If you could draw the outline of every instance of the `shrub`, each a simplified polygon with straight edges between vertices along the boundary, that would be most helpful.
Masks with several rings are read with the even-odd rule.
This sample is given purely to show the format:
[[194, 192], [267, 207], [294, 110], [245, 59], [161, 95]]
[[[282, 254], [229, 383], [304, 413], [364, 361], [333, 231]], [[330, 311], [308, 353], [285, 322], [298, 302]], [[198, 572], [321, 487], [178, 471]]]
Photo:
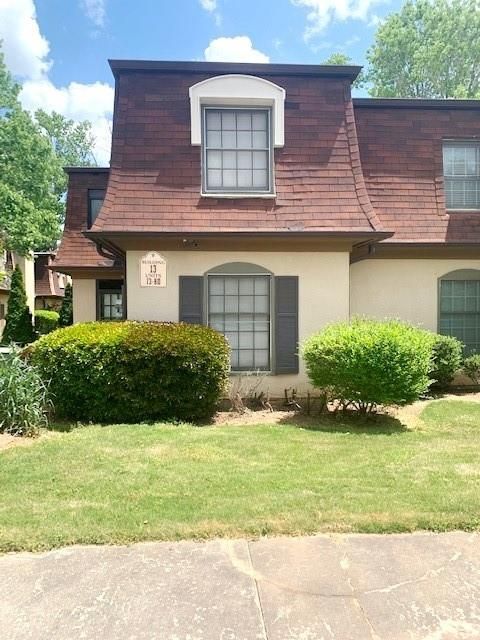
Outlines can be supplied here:
[[15, 435], [32, 436], [37, 435], [41, 427], [47, 426], [48, 422], [47, 418], [49, 405], [46, 386], [37, 370], [13, 351], [0, 358], [0, 431]]
[[391, 320], [382, 322], [373, 320], [354, 319], [350, 322], [329, 325], [321, 332], [310, 337], [303, 345], [302, 352], [310, 379], [315, 387], [329, 390], [331, 397], [340, 401], [343, 406], [352, 406], [363, 412], [369, 412], [379, 405], [404, 405], [416, 400], [430, 386], [429, 372], [431, 368], [433, 338], [431, 334], [398, 321]]
[[59, 313], [55, 311], [49, 310], [36, 310], [35, 313], [35, 328], [39, 335], [45, 335], [53, 331], [58, 328], [59, 318]]
[[480, 384], [480, 354], [475, 354], [468, 357], [464, 360], [463, 367], [463, 371], [467, 377], [471, 379], [474, 384]]
[[129, 321], [80, 324], [58, 330], [41, 338], [27, 350], [34, 364], [38, 366], [45, 380], [50, 380], [50, 387], [58, 414], [72, 419], [119, 423], [161, 419], [171, 419], [197, 421], [211, 416], [225, 387], [229, 369], [229, 348], [224, 336], [207, 327], [183, 324]]
[[12, 275], [5, 326], [2, 337], [2, 343], [7, 344], [14, 342], [23, 345], [31, 342], [36, 338], [32, 321], [32, 316], [28, 307], [27, 302], [22, 273], [17, 264]]
[[67, 283], [65, 287], [65, 294], [60, 308], [59, 315], [59, 326], [64, 327], [69, 326], [73, 324], [73, 291], [71, 283]]
[[437, 334], [433, 334], [434, 338], [433, 351], [433, 367], [430, 374], [433, 381], [433, 388], [446, 389], [453, 379], [455, 374], [461, 367], [463, 351], [463, 344], [457, 339], [453, 337]]

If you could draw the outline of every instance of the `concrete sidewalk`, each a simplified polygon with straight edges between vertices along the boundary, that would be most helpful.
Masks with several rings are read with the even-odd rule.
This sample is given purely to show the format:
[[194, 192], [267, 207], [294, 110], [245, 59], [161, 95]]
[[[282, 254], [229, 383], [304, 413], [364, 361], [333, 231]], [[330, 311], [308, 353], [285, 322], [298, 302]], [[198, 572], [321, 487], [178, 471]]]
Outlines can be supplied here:
[[75, 640], [79, 639], [124, 640], [255, 640], [332, 640], [425, 640], [480, 639], [480, 534], [448, 533], [379, 536], [349, 535], [262, 539], [254, 542], [218, 540], [209, 542], [145, 543], [124, 547], [73, 547], [41, 554], [10, 554], [0, 558], [0, 636], [2, 640]]

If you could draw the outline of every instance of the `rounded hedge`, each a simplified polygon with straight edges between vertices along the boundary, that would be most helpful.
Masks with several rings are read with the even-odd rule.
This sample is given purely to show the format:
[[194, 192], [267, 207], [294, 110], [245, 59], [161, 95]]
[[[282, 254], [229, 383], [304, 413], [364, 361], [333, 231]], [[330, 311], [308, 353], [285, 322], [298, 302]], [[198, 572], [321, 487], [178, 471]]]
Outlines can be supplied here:
[[306, 340], [302, 348], [302, 354], [306, 364], [308, 374], [314, 386], [323, 390], [328, 390], [330, 397], [339, 401], [345, 406], [351, 405], [365, 412], [379, 405], [403, 405], [412, 402], [428, 389], [432, 364], [433, 335], [422, 330], [396, 320], [378, 321], [365, 319], [354, 319], [350, 322], [333, 324]]
[[183, 324], [127, 321], [123, 322], [98, 322], [79, 324], [57, 330], [41, 338], [27, 349], [28, 354], [48, 383], [58, 415], [76, 420], [119, 423], [164, 419], [196, 421], [208, 418], [215, 412], [216, 405], [224, 390], [229, 373], [229, 348], [224, 336], [207, 327]]
[[34, 316], [35, 324], [35, 328], [39, 335], [45, 335], [53, 331], [58, 328], [59, 322], [59, 313], [55, 311], [51, 310], [36, 310]]
[[455, 375], [461, 368], [463, 353], [463, 345], [457, 338], [450, 336], [438, 334], [433, 334], [434, 338], [433, 351], [433, 367], [430, 375], [433, 381], [432, 388], [442, 390], [447, 388], [454, 378]]

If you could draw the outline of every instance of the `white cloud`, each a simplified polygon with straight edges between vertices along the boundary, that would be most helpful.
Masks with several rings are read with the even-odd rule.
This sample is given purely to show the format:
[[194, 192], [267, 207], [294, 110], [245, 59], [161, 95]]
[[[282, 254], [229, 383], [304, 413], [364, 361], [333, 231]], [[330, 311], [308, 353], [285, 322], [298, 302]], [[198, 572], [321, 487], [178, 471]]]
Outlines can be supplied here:
[[40, 108], [49, 111], [56, 111], [69, 118], [78, 121], [86, 119], [92, 121], [92, 129], [96, 138], [95, 155], [98, 162], [102, 164], [108, 164], [110, 155], [111, 135], [111, 118], [113, 110], [114, 90], [109, 84], [98, 82], [87, 84], [72, 82], [64, 87], [56, 87], [47, 76], [51, 63], [48, 59], [50, 48], [48, 41], [41, 33], [37, 20], [33, 0], [0, 0], [0, 36], [7, 66], [13, 75], [24, 82], [19, 96], [24, 108], [33, 112]]
[[0, 0], [0, 38], [7, 66], [15, 76], [33, 78], [39, 78], [48, 71], [51, 63], [47, 59], [49, 51], [49, 43], [40, 32], [36, 17], [36, 12], [33, 0]]
[[87, 17], [98, 27], [102, 27], [104, 24], [106, 13], [105, 0], [80, 0], [80, 5], [84, 12]]
[[304, 33], [304, 37], [307, 42], [314, 36], [322, 32], [332, 21], [345, 21], [351, 19], [365, 21], [369, 20], [372, 7], [385, 2], [385, 0], [291, 0], [292, 4], [308, 9], [307, 20], [307, 26]]
[[246, 62], [269, 63], [269, 56], [254, 48], [251, 39], [247, 36], [237, 36], [235, 37], [220, 37], [215, 39], [210, 42], [204, 53], [205, 60], [209, 61], [228, 62]]
[[207, 11], [212, 12], [216, 10], [217, 6], [217, 1], [215, 0], [200, 0], [200, 3], [203, 9]]

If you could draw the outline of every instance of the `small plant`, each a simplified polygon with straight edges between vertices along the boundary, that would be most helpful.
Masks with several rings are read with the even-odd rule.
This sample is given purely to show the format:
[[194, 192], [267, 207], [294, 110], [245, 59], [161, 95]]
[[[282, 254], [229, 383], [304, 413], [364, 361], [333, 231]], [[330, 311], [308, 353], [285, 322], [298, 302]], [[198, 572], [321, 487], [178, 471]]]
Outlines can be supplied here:
[[463, 365], [463, 371], [467, 377], [471, 379], [474, 384], [480, 384], [480, 354], [473, 354], [465, 359]]
[[71, 283], [67, 283], [65, 287], [65, 294], [61, 306], [59, 313], [58, 326], [63, 327], [69, 326], [73, 324], [73, 291]]
[[325, 391], [345, 409], [352, 408], [364, 413], [373, 413], [378, 405], [403, 405], [411, 403], [427, 390], [430, 383], [429, 373], [432, 367], [433, 335], [429, 333], [399, 321], [391, 320], [382, 322], [373, 320], [355, 319], [350, 322], [332, 324], [319, 333], [310, 337], [303, 345], [302, 352], [310, 379], [315, 387]]
[[80, 324], [60, 329], [42, 337], [27, 349], [27, 355], [38, 368], [55, 397], [55, 406], [59, 416], [76, 420], [121, 423], [160, 419], [198, 421], [211, 417], [225, 389], [229, 370], [229, 346], [224, 336], [210, 328], [196, 325], [153, 322], [96, 322]]
[[35, 313], [35, 328], [39, 335], [45, 335], [53, 331], [58, 328], [59, 318], [59, 313], [55, 311], [49, 310], [36, 310]]
[[433, 355], [433, 368], [430, 375], [433, 380], [432, 388], [443, 389], [447, 388], [452, 381], [456, 372], [460, 370], [461, 366], [463, 350], [463, 345], [457, 338], [439, 334], [434, 334]]
[[0, 358], [0, 431], [11, 434], [32, 437], [38, 435], [40, 428], [48, 426], [48, 412], [50, 404], [48, 400], [47, 387], [37, 370], [16, 353], [13, 351]]
[[17, 343], [23, 345], [30, 343], [35, 339], [35, 333], [32, 321], [32, 316], [28, 307], [27, 302], [22, 273], [17, 264], [12, 274], [5, 328], [3, 332], [2, 341], [3, 344]]

